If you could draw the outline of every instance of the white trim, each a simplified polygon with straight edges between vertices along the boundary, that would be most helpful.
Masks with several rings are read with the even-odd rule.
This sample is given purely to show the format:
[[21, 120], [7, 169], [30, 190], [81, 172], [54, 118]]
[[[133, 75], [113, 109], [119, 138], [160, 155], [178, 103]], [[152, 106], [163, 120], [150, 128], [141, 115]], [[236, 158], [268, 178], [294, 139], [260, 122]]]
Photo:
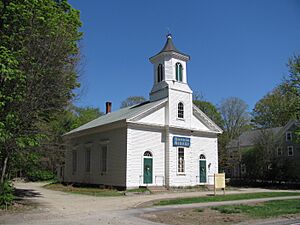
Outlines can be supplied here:
[[[181, 101], [180, 100], [177, 104], [177, 119], [180, 120], [185, 120], [185, 104]], [[182, 104], [183, 108], [182, 109], [182, 113], [183, 117], [179, 117], [179, 104]]]
[[[199, 181], [198, 179], [199, 184], [203, 185], [208, 183], [208, 169], [207, 160], [205, 154], [202, 154], [202, 152], [198, 158], [198, 167]], [[205, 171], [206, 182], [200, 182], [200, 176], [201, 178], [200, 173], [201, 173], [200, 168], [200, 161], [205, 161], [205, 168], [206, 166]], [[200, 159], [201, 154], [202, 155], [204, 155], [205, 159]]]
[[[217, 125], [203, 112], [196, 106], [193, 103], [193, 112], [196, 111], [194, 112], [198, 113], [198, 117], [197, 114], [195, 114], [196, 118], [197, 118], [211, 129], [216, 132], [219, 133], [223, 133], [223, 130]], [[204, 121], [200, 120], [203, 119]], [[200, 119], [199, 117], [200, 115]]]
[[[142, 184], [147, 186], [149, 185], [153, 185], [154, 183], [154, 178], [153, 180], [154, 176], [154, 159], [153, 159], [154, 157], [153, 152], [151, 150], [147, 150], [143, 152], [142, 157], [142, 174], [141, 172], [142, 176]], [[144, 160], [145, 158], [150, 159], [152, 159], [152, 183], [144, 183]], [[144, 156], [144, 155], [147, 151], [151, 153], [152, 156]]]
[[[284, 155], [283, 154], [283, 150], [282, 147], [277, 147], [277, 154], [275, 155], [280, 156]], [[279, 155], [279, 151], [280, 149], [280, 153]]]
[[[294, 156], [294, 150], [293, 146], [287, 146], [288, 156]], [[292, 150], [292, 154], [289, 154], [289, 150], [291, 149]]]
[[[286, 134], [285, 137], [286, 137], [286, 141], [293, 141], [291, 140], [293, 139], [292, 136], [293, 136], [291, 131], [288, 131], [284, 134]], [[288, 140], [288, 135], [290, 135], [290, 139]]]
[[[186, 174], [186, 149], [188, 149], [187, 147], [179, 146], [177, 146], [176, 149], [176, 154], [177, 152], [176, 159], [176, 175], [179, 176], [185, 176]], [[179, 148], [182, 148], [183, 150], [184, 157], [183, 164], [183, 172], [179, 172], [179, 157], [178, 159], [179, 152]]]

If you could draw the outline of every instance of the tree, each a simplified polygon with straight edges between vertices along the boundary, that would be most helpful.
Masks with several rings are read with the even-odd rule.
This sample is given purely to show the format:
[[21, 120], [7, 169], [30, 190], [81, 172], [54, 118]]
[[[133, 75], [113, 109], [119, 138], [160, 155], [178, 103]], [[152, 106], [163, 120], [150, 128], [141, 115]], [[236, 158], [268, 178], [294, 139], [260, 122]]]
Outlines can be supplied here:
[[193, 103], [201, 110], [221, 128], [223, 128], [223, 123], [224, 123], [220, 113], [215, 106], [211, 103], [207, 101], [193, 100]]
[[44, 130], [47, 130], [47, 134], [48, 138], [43, 140], [42, 144], [37, 148], [37, 152], [40, 152], [40, 155], [44, 156], [47, 160], [49, 164], [47, 169], [55, 171], [57, 164], [63, 163], [64, 159], [64, 153], [65, 147], [64, 143], [62, 139], [62, 135], [101, 116], [103, 113], [98, 108], [88, 107], [79, 107], [72, 105], [70, 105], [54, 119], [47, 124], [47, 128], [44, 128]]
[[295, 56], [289, 60], [288, 67], [289, 65], [289, 76], [284, 79], [284, 81], [260, 100], [257, 102], [253, 111], [253, 121], [257, 127], [265, 128], [283, 126], [287, 124], [287, 122], [293, 119], [300, 120], [300, 57]]
[[294, 119], [298, 119], [300, 115], [299, 107], [300, 105], [300, 98], [292, 92], [287, 90], [285, 86], [280, 85], [271, 92], [269, 93], [256, 103], [255, 107], [253, 110], [253, 121], [257, 127], [264, 128], [277, 127], [286, 125], [289, 120]]
[[246, 103], [242, 100], [236, 97], [231, 97], [222, 101], [219, 108], [222, 118], [224, 122], [224, 129], [225, 133], [229, 140], [233, 139], [237, 137], [244, 131], [248, 128], [250, 121], [250, 117], [248, 112], [247, 111], [248, 107]]
[[131, 96], [127, 98], [121, 102], [121, 108], [123, 108], [138, 104], [146, 101], [146, 99], [142, 96]]
[[78, 11], [74, 9], [68, 4], [66, 0], [59, 1], [47, 0], [2, 0], [0, 3], [0, 47], [1, 51], [0, 68], [0, 88], [1, 92], [0, 103], [0, 156], [1, 182], [3, 182], [9, 167], [9, 160], [16, 152], [27, 150], [32, 147], [38, 145], [45, 136], [46, 133], [43, 129], [47, 123], [63, 110], [74, 96], [72, 90], [80, 85], [77, 82], [77, 64], [80, 58], [79, 51], [78, 42], [81, 38], [82, 34], [79, 30], [81, 24]]

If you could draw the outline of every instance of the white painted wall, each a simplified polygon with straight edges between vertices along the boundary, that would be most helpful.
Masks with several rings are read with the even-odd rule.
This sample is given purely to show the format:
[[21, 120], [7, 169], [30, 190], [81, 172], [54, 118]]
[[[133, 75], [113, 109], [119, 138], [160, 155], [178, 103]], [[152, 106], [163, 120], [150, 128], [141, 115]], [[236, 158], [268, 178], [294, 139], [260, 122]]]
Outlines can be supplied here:
[[[169, 125], [171, 126], [182, 127], [188, 129], [192, 128], [191, 127], [192, 108], [192, 94], [183, 92], [181, 91], [173, 90], [169, 90], [169, 103], [168, 101], [169, 109]], [[178, 103], [181, 102], [184, 104], [184, 119], [178, 118]]]
[[165, 125], [165, 105], [154, 112], [148, 115], [147, 115], [143, 118], [139, 120], [139, 122], [144, 123], [152, 124], [157, 125]]
[[191, 126], [192, 129], [195, 129], [205, 131], [209, 131], [209, 128], [206, 126], [200, 121], [199, 120], [199, 119], [194, 116], [196, 115], [192, 115]]
[[[117, 186], [124, 186], [125, 188], [126, 182], [126, 134], [127, 136], [126, 127], [107, 131], [102, 133], [98, 133], [86, 136], [79, 137], [71, 140], [69, 145], [65, 153], [65, 158], [64, 181], [67, 182], [88, 183], [95, 184], [103, 184]], [[104, 140], [108, 140], [107, 165], [108, 170], [106, 174], [101, 174], [100, 167], [100, 156], [101, 146]], [[91, 168], [90, 172], [85, 172], [85, 153], [87, 146], [88, 142], [91, 149]], [[72, 151], [75, 147], [77, 150], [77, 170], [73, 175], [72, 170]]]
[[154, 130], [149, 128], [134, 128], [132, 127], [127, 130], [127, 161], [126, 184], [127, 188], [134, 188], [143, 185], [143, 155], [145, 151], [150, 151], [153, 156], [153, 184], [150, 186], [156, 186], [154, 185], [162, 186], [164, 177], [164, 148], [165, 144], [164, 141], [165, 139], [163, 131], [158, 129]]
[[[204, 137], [194, 135], [192, 136], [187, 136], [177, 133], [171, 133], [169, 139], [170, 143], [170, 151], [169, 158], [170, 162], [169, 173], [170, 174], [169, 181], [169, 186], [192, 186], [200, 184], [199, 179], [200, 172], [199, 171], [199, 158], [202, 153], [206, 156], [207, 166], [207, 184], [213, 184], [213, 174], [218, 172], [218, 165], [217, 142], [217, 137]], [[172, 147], [172, 142], [173, 136], [190, 137], [191, 139], [191, 144], [190, 148], [185, 148], [185, 174], [178, 174], [177, 147]], [[210, 167], [208, 168], [209, 163], [211, 163]]]

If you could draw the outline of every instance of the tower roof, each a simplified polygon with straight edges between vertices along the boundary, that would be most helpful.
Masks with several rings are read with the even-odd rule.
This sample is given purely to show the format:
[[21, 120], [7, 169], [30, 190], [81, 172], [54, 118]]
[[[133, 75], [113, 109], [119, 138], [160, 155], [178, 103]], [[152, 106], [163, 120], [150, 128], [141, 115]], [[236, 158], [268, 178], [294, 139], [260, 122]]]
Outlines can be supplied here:
[[190, 58], [190, 56], [179, 51], [175, 46], [172, 40], [172, 36], [170, 33], [166, 35], [167, 39], [167, 40], [162, 50], [158, 53], [152, 57], [150, 59], [155, 57], [160, 54], [166, 52], [174, 52], [189, 58]]

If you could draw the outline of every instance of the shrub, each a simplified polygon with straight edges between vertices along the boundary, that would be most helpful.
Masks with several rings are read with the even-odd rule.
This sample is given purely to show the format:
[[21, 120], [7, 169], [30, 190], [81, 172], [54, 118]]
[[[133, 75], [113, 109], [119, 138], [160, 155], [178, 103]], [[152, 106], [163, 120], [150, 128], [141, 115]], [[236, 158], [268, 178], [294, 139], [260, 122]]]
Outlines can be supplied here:
[[4, 181], [4, 182], [0, 184], [0, 206], [1, 208], [6, 207], [12, 204], [13, 201], [15, 197], [14, 198], [13, 191], [13, 185], [8, 181]]
[[50, 180], [55, 178], [55, 176], [52, 172], [45, 170], [34, 170], [36, 171], [31, 171], [27, 173], [27, 177], [29, 181], [43, 181]]

